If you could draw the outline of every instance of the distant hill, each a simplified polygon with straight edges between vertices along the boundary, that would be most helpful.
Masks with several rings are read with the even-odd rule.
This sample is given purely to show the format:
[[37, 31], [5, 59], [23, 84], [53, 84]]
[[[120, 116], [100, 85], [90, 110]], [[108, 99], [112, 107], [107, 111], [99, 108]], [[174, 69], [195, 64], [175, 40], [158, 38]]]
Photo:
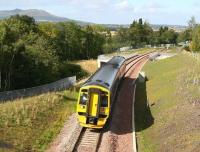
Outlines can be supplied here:
[[75, 22], [82, 25], [89, 24], [91, 23], [85, 22], [84, 22], [76, 20], [69, 19], [64, 17], [60, 17], [53, 15], [46, 11], [37, 9], [33, 9], [23, 10], [19, 9], [15, 9], [13, 10], [8, 10], [0, 11], [0, 19], [2, 19], [9, 18], [10, 16], [19, 14], [20, 15], [27, 15], [32, 17], [38, 22], [67, 22], [72, 21], [70, 22]]
[[[25, 10], [19, 9], [15, 9], [13, 10], [8, 10], [0, 11], [0, 19], [2, 19], [9, 18], [10, 16], [19, 14], [20, 15], [27, 15], [32, 17], [38, 22], [74, 22], [82, 26], [96, 24], [94, 23], [87, 22], [76, 20], [75, 20], [63, 17], [60, 17], [53, 15], [46, 11], [37, 9], [31, 9]], [[162, 26], [167, 26], [171, 29], [173, 29], [178, 32], [185, 30], [187, 28], [186, 26], [176, 25], [153, 25], [152, 23], [151, 27], [156, 31]], [[111, 29], [111, 30], [115, 30], [121, 27], [128, 28], [129, 26], [129, 24], [100, 24], [102, 25]]]

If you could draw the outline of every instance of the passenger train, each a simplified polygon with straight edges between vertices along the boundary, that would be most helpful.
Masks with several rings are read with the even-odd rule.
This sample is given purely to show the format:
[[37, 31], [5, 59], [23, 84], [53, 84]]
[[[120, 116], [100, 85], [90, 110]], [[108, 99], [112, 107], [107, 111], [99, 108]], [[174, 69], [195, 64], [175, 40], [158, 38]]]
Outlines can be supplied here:
[[103, 128], [106, 122], [110, 115], [112, 106], [115, 98], [117, 89], [124, 75], [126, 68], [125, 62], [125, 58], [120, 56], [115, 56], [109, 61], [95, 72], [95, 74], [90, 77], [82, 86], [80, 89], [79, 94], [77, 105], [77, 108], [78, 120], [81, 126], [89, 128]]

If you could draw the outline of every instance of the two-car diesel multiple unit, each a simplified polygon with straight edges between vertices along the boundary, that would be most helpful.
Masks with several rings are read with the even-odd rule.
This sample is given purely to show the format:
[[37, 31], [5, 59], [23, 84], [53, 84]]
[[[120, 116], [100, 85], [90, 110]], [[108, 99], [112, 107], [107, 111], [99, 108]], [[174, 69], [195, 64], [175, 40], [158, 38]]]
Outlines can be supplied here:
[[114, 57], [103, 66], [92, 76], [86, 81], [80, 89], [79, 94], [79, 96], [77, 104], [77, 109], [78, 119], [81, 126], [91, 128], [103, 128], [111, 112], [111, 108], [114, 101], [114, 100], [118, 86], [120, 82], [124, 75], [126, 67], [125, 62], [125, 58], [120, 56], [115, 56], [117, 57]]

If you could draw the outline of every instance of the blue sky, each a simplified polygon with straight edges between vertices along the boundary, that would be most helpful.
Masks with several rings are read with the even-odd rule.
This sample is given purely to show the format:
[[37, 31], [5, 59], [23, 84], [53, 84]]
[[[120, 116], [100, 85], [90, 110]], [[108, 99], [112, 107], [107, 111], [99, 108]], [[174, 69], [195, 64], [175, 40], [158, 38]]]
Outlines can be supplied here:
[[109, 23], [126, 24], [131, 23], [134, 19], [143, 18], [149, 22], [153, 24], [170, 24], [187, 25], [187, 21], [189, 20], [191, 16], [195, 16], [198, 22], [200, 19], [200, 1], [196, 0], [136, 0], [0, 0], [0, 10], [8, 10], [17, 8], [22, 9], [28, 9], [32, 8], [37, 9], [42, 9], [47, 11], [55, 15], [69, 18], [79, 20], [92, 22], [99, 23]]

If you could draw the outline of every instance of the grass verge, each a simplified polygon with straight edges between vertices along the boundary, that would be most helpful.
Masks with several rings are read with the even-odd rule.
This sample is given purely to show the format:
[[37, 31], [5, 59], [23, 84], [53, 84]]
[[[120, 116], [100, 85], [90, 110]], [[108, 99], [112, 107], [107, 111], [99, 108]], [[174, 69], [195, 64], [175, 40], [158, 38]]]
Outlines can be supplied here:
[[89, 73], [87, 74], [91, 74], [90, 75], [94, 73], [96, 72], [94, 71], [96, 71], [98, 67], [97, 62], [97, 60], [82, 60], [80, 61], [74, 61], [73, 63], [80, 65], [83, 70], [87, 72]]
[[0, 104], [0, 151], [6, 152], [19, 151], [43, 151], [47, 148], [49, 143], [53, 140], [62, 128], [67, 117], [72, 114], [75, 110], [76, 105], [76, 101], [78, 94], [76, 91], [63, 91], [61, 92], [49, 93], [34, 97], [27, 98], [5, 103]]
[[148, 79], [148, 81], [144, 83], [137, 82], [136, 98], [135, 107], [135, 111], [136, 121], [135, 119], [138, 150], [140, 152], [153, 152], [168, 151], [185, 152], [192, 151], [197, 152], [200, 148], [200, 101], [199, 87], [200, 79], [200, 73], [199, 64], [191, 57], [185, 54], [181, 53], [177, 55], [177, 56], [155, 62], [150, 62], [145, 66], [144, 70]]

